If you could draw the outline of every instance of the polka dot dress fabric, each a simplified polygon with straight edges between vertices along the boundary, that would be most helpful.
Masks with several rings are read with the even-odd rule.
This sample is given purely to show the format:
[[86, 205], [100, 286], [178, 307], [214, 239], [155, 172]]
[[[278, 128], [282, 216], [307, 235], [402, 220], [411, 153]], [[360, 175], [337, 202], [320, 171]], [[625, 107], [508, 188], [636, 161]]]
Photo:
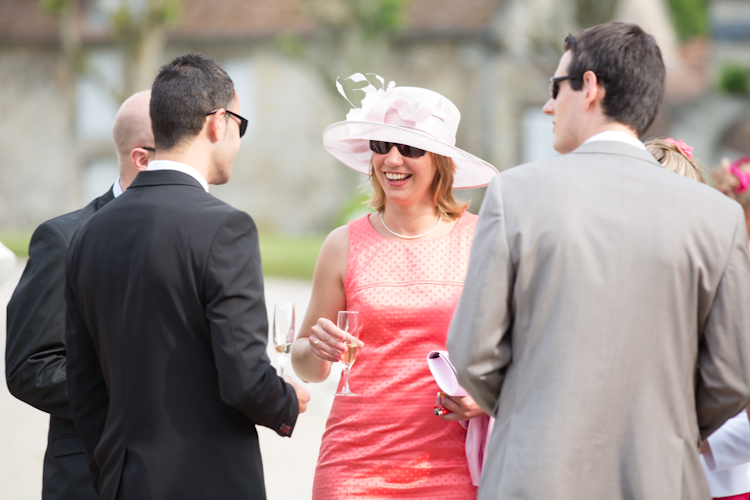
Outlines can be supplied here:
[[449, 326], [463, 287], [477, 217], [466, 212], [448, 235], [429, 241], [390, 240], [377, 233], [366, 216], [349, 224], [350, 242], [345, 284], [347, 310], [359, 311], [362, 324], [359, 334], [366, 347], [359, 351], [350, 376], [350, 388], [358, 396], [336, 397], [322, 441], [313, 489], [313, 500], [365, 499], [475, 499], [477, 492], [472, 483], [465, 456], [465, 431], [458, 422], [447, 422], [434, 415], [433, 408], [438, 388], [427, 367], [426, 356], [430, 350], [444, 350]]

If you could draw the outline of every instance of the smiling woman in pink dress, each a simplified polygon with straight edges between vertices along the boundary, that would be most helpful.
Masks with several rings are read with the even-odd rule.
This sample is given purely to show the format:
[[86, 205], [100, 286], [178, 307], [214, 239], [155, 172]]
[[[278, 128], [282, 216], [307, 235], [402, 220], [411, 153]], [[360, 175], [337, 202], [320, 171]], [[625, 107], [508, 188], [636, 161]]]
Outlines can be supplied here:
[[[356, 342], [351, 335], [336, 327], [337, 310], [358, 310], [361, 324], [358, 356], [351, 370], [350, 387], [356, 396], [336, 396], [323, 436], [312, 495], [317, 500], [361, 498], [450, 499], [476, 499], [465, 453], [466, 430], [457, 422], [484, 414], [470, 397], [443, 399], [443, 405], [454, 412], [439, 418], [432, 413], [437, 388], [425, 361], [430, 350], [444, 350], [448, 327], [462, 290], [476, 219], [453, 195], [453, 189], [485, 186], [497, 171], [491, 165], [453, 146], [460, 113], [447, 98], [426, 89], [394, 86], [393, 82], [384, 90], [367, 85], [361, 109], [352, 109], [345, 121], [329, 126], [324, 133], [324, 147], [347, 166], [370, 176], [374, 192], [370, 204], [377, 212], [334, 230], [325, 241], [316, 265], [311, 302], [291, 354], [295, 371], [304, 381], [321, 382], [329, 376], [331, 364], [342, 358], [346, 342]], [[353, 81], [365, 81], [363, 75], [353, 75]]]

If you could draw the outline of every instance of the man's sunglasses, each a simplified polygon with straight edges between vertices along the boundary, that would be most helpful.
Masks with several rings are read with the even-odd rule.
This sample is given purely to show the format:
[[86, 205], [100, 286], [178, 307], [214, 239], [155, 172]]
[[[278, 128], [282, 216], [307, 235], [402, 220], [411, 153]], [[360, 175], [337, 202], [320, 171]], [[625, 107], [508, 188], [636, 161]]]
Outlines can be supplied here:
[[561, 81], [576, 79], [581, 77], [583, 75], [566, 75], [564, 76], [552, 77], [549, 81], [549, 89], [550, 95], [553, 100], [557, 98], [559, 91], [559, 85]]
[[[248, 120], [237, 114], [225, 109], [226, 113], [230, 115], [235, 117], [240, 120], [239, 133], [241, 139], [243, 137], [247, 129], [248, 124]], [[218, 109], [213, 111], [206, 114], [206, 117], [216, 113], [222, 109]]]
[[374, 152], [380, 154], [387, 154], [395, 146], [402, 157], [414, 158], [423, 156], [426, 154], [426, 150], [421, 149], [406, 145], [391, 142], [370, 140], [370, 149]]

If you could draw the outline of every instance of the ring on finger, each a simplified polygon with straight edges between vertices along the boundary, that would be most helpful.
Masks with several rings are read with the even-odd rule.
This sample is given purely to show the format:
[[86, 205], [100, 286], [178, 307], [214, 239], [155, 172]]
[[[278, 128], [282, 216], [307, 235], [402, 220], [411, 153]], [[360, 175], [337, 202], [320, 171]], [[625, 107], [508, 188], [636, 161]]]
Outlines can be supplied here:
[[315, 340], [313, 343], [314, 347], [317, 348], [318, 348], [319, 342], [320, 342], [319, 340]]

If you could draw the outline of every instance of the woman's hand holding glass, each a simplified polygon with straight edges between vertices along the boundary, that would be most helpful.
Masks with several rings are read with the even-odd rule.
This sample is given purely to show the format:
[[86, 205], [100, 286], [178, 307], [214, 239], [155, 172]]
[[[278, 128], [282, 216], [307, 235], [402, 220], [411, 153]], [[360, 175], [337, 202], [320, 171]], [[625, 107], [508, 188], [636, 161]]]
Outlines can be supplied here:
[[440, 403], [446, 409], [450, 411], [450, 413], [445, 414], [440, 417], [444, 420], [450, 421], [469, 420], [486, 414], [486, 412], [474, 401], [472, 397], [467, 395], [462, 397], [454, 396], [442, 396], [442, 400]]
[[349, 333], [341, 329], [333, 322], [326, 318], [319, 318], [317, 322], [312, 328], [312, 334], [308, 337], [311, 352], [316, 356], [326, 361], [333, 362], [338, 362], [342, 360], [347, 349], [346, 344], [358, 344], [360, 349], [364, 347], [364, 343]]

